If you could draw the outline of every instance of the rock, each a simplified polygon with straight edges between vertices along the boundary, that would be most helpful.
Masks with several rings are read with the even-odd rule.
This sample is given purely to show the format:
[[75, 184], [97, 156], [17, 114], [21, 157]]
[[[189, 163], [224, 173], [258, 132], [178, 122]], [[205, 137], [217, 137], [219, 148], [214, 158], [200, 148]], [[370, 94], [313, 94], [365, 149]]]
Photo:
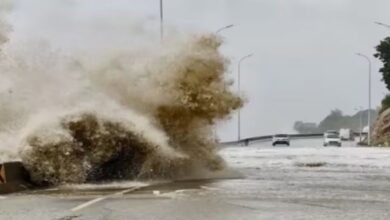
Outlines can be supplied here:
[[379, 115], [373, 127], [372, 132], [372, 140], [374, 145], [378, 145], [389, 146], [390, 136], [390, 109], [387, 109]]

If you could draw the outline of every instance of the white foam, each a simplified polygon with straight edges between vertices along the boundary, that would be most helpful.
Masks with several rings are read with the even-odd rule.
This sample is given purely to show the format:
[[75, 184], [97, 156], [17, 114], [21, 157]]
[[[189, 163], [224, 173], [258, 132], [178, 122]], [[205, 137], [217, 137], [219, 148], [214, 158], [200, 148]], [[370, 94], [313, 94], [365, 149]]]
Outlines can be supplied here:
[[149, 185], [152, 183], [133, 181], [117, 181], [115, 182], [106, 183], [88, 184], [69, 184], [58, 186], [57, 189], [62, 190], [95, 190], [114, 189], [123, 189], [137, 187], [144, 187]]
[[318, 168], [330, 169], [329, 168], [341, 166], [355, 168], [390, 168], [390, 149], [386, 148], [345, 147], [327, 147], [317, 146], [294, 148], [296, 147], [284, 148], [280, 148], [264, 147], [264, 145], [253, 145], [243, 150], [238, 147], [226, 148], [220, 152], [232, 167], [241, 168], [254, 168], [258, 167], [265, 168], [280, 167], [289, 168], [293, 168], [300, 164], [322, 163], [326, 164]]

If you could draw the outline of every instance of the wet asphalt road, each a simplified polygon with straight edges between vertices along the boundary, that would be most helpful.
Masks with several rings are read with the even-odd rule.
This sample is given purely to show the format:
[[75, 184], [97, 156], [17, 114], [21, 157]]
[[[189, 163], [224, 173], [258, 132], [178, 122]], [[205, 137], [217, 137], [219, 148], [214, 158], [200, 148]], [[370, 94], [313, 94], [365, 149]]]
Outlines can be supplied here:
[[322, 147], [322, 139], [293, 141], [290, 147], [272, 147], [269, 142], [255, 144], [248, 147], [235, 146], [222, 149], [220, 153], [227, 161], [233, 171], [226, 172], [224, 176], [231, 178], [196, 181], [187, 181], [171, 183], [157, 183], [148, 186], [144, 183], [127, 182], [98, 185], [82, 185], [32, 191], [0, 197], [0, 219], [67, 220], [93, 219], [98, 220], [119, 219], [146, 220], [150, 219], [169, 220], [218, 219], [222, 220], [259, 219], [390, 219], [390, 149], [356, 147], [352, 142], [344, 143], [343, 147]]

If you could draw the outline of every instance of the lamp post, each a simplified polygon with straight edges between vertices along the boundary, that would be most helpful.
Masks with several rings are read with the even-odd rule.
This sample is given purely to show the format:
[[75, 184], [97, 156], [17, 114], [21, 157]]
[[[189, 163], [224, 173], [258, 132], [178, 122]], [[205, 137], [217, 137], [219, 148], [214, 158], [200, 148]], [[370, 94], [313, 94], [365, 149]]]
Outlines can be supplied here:
[[[231, 24], [220, 28], [216, 30], [217, 31], [214, 33], [218, 35], [221, 31], [234, 27], [234, 26], [235, 25]], [[216, 126], [214, 126], [213, 131], [214, 138], [218, 137], [217, 136]]]
[[390, 28], [390, 25], [379, 22], [374, 22], [375, 24], [388, 28]]
[[233, 27], [235, 26], [232, 24], [225, 26], [221, 28], [216, 31], [216, 34], [218, 34], [222, 31]]
[[[238, 76], [237, 78], [238, 90], [239, 95], [241, 92], [240, 80], [241, 64], [244, 60], [253, 56], [253, 54], [248, 54], [240, 59], [238, 63]], [[241, 120], [240, 109], [238, 109], [238, 125], [237, 129], [238, 129], [237, 133], [238, 137], [238, 141], [242, 140], [241, 139]]]
[[164, 35], [164, 15], [163, 4], [163, 0], [160, 0], [160, 38], [162, 42]]
[[371, 61], [369, 57], [365, 55], [360, 53], [356, 53], [356, 55], [365, 58], [368, 62], [369, 67], [368, 74], [368, 135], [367, 140], [368, 146], [370, 145], [371, 141], [371, 65], [372, 67]]

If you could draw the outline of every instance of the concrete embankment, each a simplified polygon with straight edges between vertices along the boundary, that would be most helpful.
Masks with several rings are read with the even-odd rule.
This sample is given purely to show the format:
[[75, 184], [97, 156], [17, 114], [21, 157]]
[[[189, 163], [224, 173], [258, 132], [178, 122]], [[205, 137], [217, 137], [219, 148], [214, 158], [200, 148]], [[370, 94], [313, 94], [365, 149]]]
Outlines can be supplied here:
[[29, 176], [27, 172], [24, 168], [21, 162], [8, 162], [6, 163], [0, 164], [0, 194], [4, 194], [16, 192], [28, 189], [28, 188], [32, 186], [29, 184]]

